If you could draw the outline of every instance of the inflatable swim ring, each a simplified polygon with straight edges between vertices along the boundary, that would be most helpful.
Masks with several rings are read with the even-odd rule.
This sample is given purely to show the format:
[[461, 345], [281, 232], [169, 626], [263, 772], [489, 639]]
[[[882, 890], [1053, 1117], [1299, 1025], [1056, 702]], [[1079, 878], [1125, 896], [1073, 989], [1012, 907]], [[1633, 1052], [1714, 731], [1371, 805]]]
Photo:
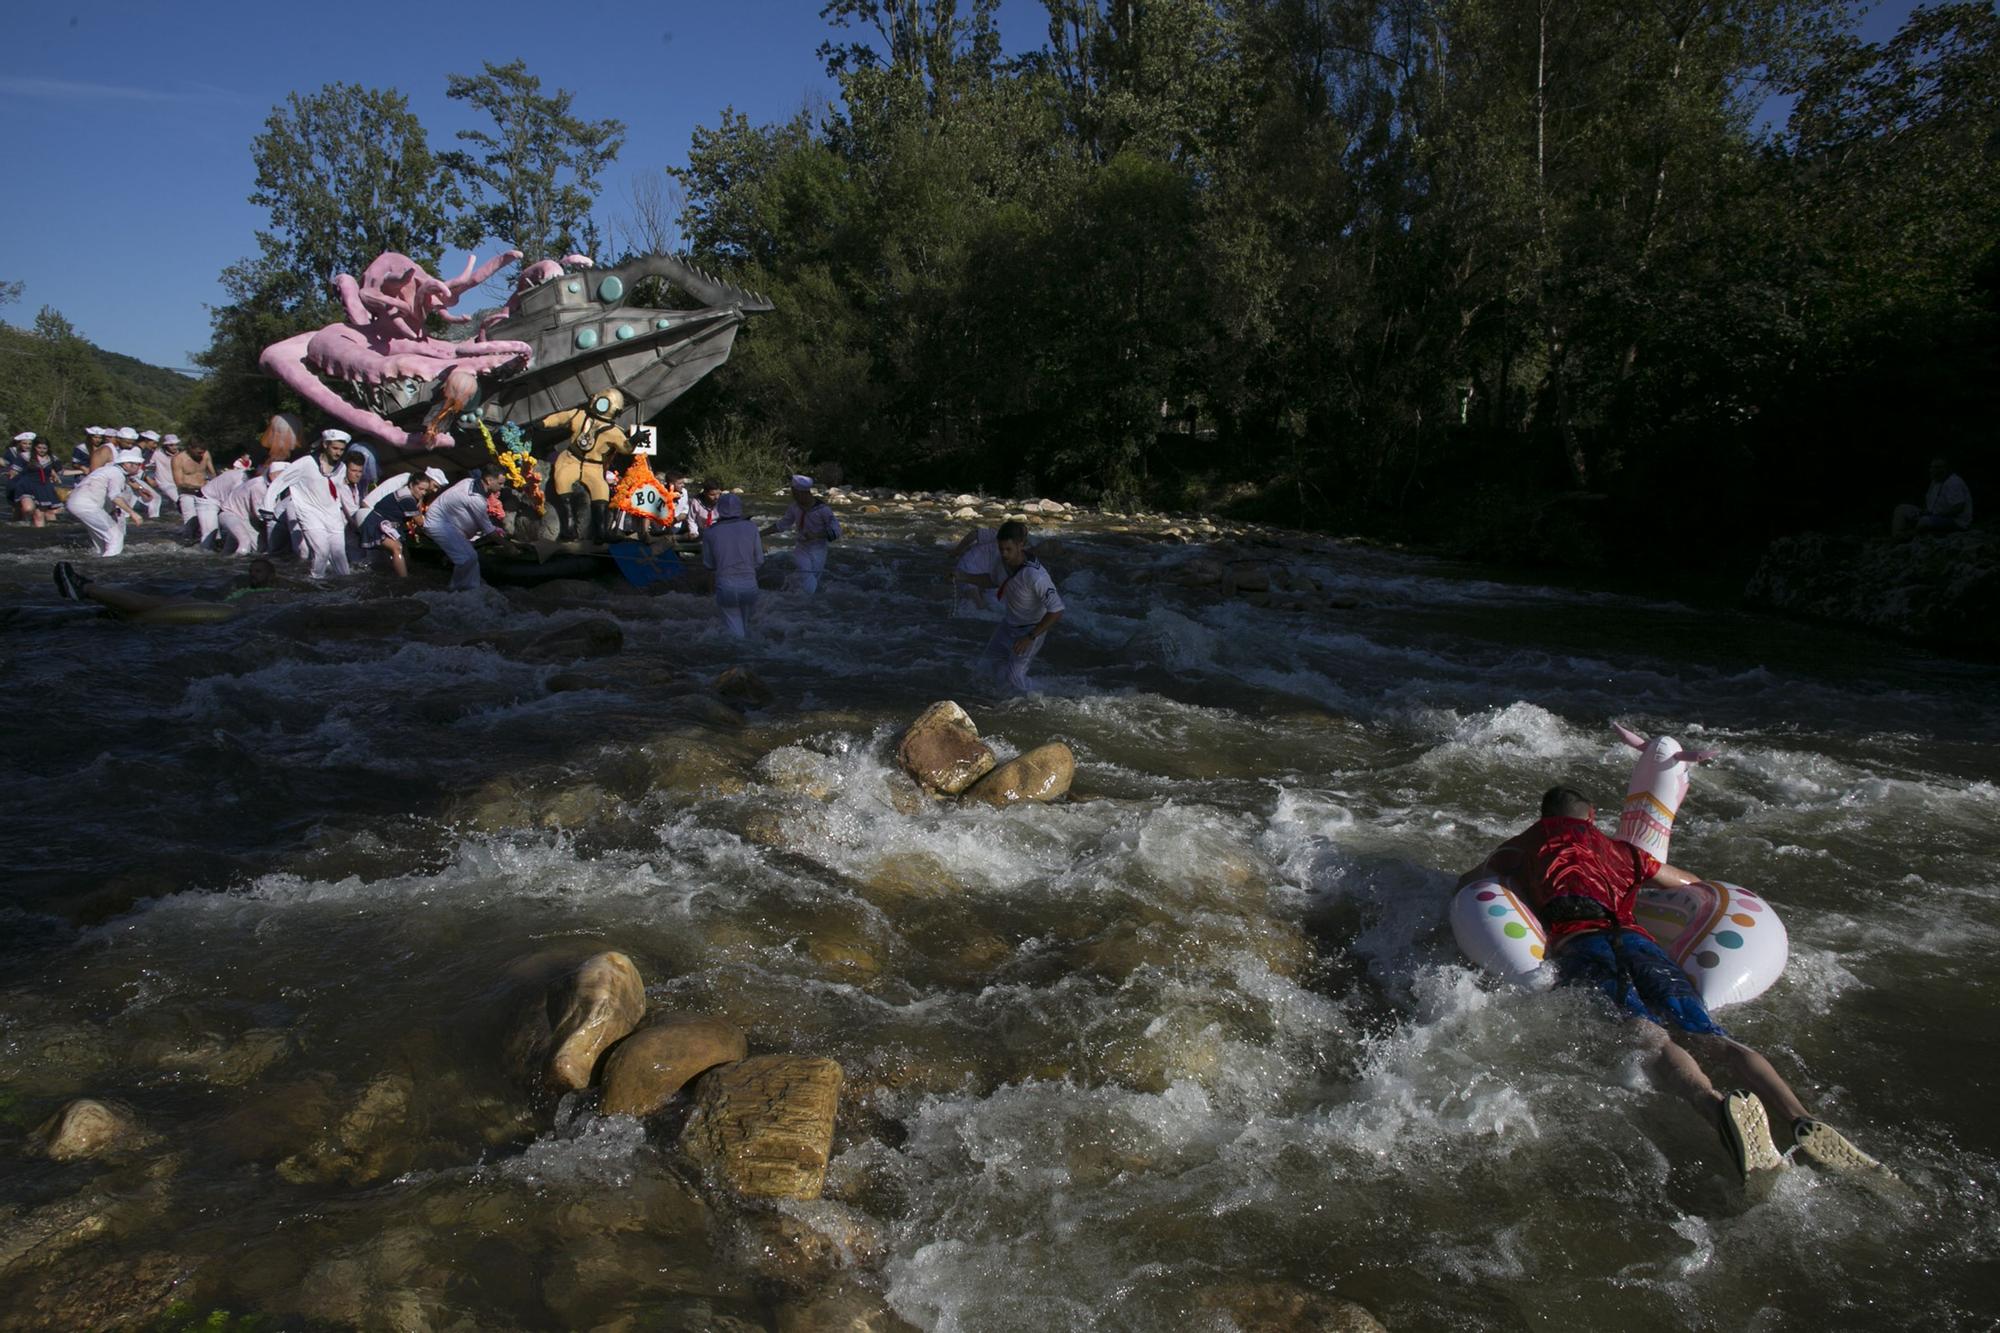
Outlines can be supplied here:
[[[1633, 916], [1687, 973], [1703, 1001], [1712, 1009], [1749, 1000], [1763, 993], [1780, 975], [1788, 958], [1788, 933], [1771, 905], [1746, 889], [1723, 881], [1696, 881], [1678, 889], [1641, 888]], [[1479, 967], [1504, 977], [1520, 978], [1538, 971], [1546, 955], [1546, 934], [1527, 901], [1500, 879], [1481, 879], [1458, 891], [1450, 908], [1450, 923], [1460, 950]]]

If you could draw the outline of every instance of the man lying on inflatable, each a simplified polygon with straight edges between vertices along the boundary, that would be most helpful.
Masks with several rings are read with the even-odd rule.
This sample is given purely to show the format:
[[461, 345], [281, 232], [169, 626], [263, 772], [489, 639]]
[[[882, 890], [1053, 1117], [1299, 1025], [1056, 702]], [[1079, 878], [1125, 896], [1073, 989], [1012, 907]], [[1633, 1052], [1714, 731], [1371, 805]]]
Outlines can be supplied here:
[[[1595, 987], [1627, 1016], [1640, 1021], [1641, 1041], [1651, 1050], [1647, 1070], [1657, 1083], [1679, 1094], [1716, 1125], [1735, 1164], [1745, 1178], [1787, 1166], [1773, 1139], [1766, 1107], [1776, 1111], [1804, 1159], [1823, 1169], [1892, 1178], [1883, 1166], [1811, 1114], [1764, 1056], [1731, 1037], [1713, 1018], [1686, 975], [1633, 918], [1634, 903], [1642, 885], [1679, 886], [1695, 878], [1664, 862], [1671, 822], [1687, 787], [1688, 770], [1708, 754], [1683, 752], [1665, 736], [1650, 743], [1620, 727], [1621, 736], [1642, 751], [1617, 841], [1604, 835], [1594, 824], [1596, 810], [1586, 796], [1566, 787], [1553, 787], [1543, 797], [1539, 821], [1506, 842], [1460, 880], [1460, 886], [1498, 877], [1527, 897], [1548, 935], [1548, 958], [1559, 985]], [[1741, 1091], [1719, 1094], [1689, 1048], [1725, 1069]]]

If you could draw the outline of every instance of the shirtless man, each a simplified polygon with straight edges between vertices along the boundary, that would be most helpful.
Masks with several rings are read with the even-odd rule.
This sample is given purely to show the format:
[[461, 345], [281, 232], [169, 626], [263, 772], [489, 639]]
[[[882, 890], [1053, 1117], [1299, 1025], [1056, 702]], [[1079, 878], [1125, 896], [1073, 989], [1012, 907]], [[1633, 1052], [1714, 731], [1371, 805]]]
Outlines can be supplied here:
[[168, 434], [163, 439], [162, 450], [169, 453], [171, 489], [170, 494], [177, 505], [184, 525], [198, 521], [199, 500], [203, 487], [215, 476], [216, 470], [205, 446], [196, 442], [183, 445], [176, 435]]
[[[1649, 1072], [1656, 1082], [1684, 1098], [1717, 1127], [1736, 1167], [1745, 1177], [1787, 1166], [1773, 1140], [1768, 1112], [1775, 1112], [1802, 1157], [1825, 1170], [1890, 1175], [1831, 1126], [1815, 1119], [1764, 1056], [1734, 1039], [1713, 1019], [1687, 976], [1633, 918], [1638, 890], [1647, 883], [1676, 888], [1697, 878], [1628, 843], [1611, 839], [1596, 828], [1593, 803], [1573, 789], [1556, 786], [1543, 795], [1540, 819], [1460, 878], [1459, 887], [1488, 878], [1505, 879], [1527, 898], [1548, 934], [1548, 961], [1560, 985], [1596, 988], [1627, 1017], [1638, 1021], [1637, 1036], [1650, 1053]], [[1721, 1095], [1710, 1081], [1695, 1053], [1724, 1069], [1742, 1090]]]

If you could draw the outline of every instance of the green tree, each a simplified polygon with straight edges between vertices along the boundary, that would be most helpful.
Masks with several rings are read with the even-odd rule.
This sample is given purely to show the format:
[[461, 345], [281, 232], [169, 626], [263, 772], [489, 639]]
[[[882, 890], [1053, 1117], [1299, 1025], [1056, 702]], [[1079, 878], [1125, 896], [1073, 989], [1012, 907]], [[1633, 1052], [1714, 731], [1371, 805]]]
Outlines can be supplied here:
[[359, 274], [380, 252], [401, 252], [436, 270], [455, 217], [464, 202], [453, 168], [430, 150], [425, 130], [400, 92], [335, 83], [306, 96], [294, 92], [270, 114], [251, 148], [257, 179], [249, 201], [268, 210], [270, 227], [257, 233], [261, 275], [258, 290], [289, 305], [325, 302], [335, 273]]
[[186, 408], [186, 425], [226, 455], [249, 443], [268, 414], [300, 406], [279, 382], [261, 373], [257, 359], [265, 346], [342, 317], [329, 283], [336, 273], [359, 275], [378, 254], [394, 250], [436, 271], [463, 198], [452, 167], [430, 150], [425, 130], [401, 93], [335, 83], [310, 94], [292, 94], [270, 114], [251, 146], [257, 181], [249, 200], [267, 209], [271, 225], [257, 232], [258, 253], [225, 269], [220, 278], [227, 300], [211, 308], [211, 343], [192, 357], [207, 373]]
[[524, 60], [501, 65], [487, 63], [479, 76], [449, 75], [446, 95], [477, 107], [492, 120], [493, 129], [459, 130], [457, 138], [473, 148], [446, 153], [444, 159], [476, 193], [477, 202], [457, 228], [459, 243], [472, 248], [488, 237], [522, 250], [525, 264], [582, 250], [595, 251], [599, 240], [591, 215], [596, 202], [599, 173], [614, 160], [624, 143], [625, 125], [616, 119], [586, 120], [572, 114], [573, 94], [566, 90], [543, 94], [540, 78], [529, 73]]
[[36, 316], [32, 330], [39, 345], [40, 433], [53, 440], [65, 439], [81, 414], [103, 403], [108, 385], [103, 371], [96, 361], [93, 348], [56, 308], [44, 305]]

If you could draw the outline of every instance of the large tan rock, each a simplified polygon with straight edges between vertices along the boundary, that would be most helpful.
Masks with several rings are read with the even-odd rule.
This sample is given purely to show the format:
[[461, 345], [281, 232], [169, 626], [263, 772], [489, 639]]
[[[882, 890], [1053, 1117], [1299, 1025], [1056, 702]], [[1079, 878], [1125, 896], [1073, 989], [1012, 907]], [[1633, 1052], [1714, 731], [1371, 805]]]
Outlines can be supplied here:
[[742, 1060], [747, 1054], [747, 1038], [741, 1029], [724, 1019], [677, 1015], [646, 1025], [618, 1043], [604, 1060], [602, 1113], [648, 1117], [663, 1108], [687, 1083], [713, 1067]]
[[588, 1086], [600, 1058], [611, 1045], [630, 1034], [645, 1014], [645, 995], [641, 976], [627, 955], [610, 950], [587, 959], [571, 976], [567, 984], [551, 996], [550, 1014], [553, 1037], [547, 1071], [551, 1084], [577, 1090]]
[[621, 952], [607, 951], [587, 958], [572, 967], [564, 966], [556, 956], [542, 955], [520, 961], [510, 969], [514, 984], [527, 992], [515, 1011], [515, 1026], [507, 1041], [506, 1061], [516, 1075], [555, 1093], [587, 1087], [604, 1052], [635, 1029], [646, 1012], [643, 983], [633, 962]]
[[1058, 800], [1069, 792], [1075, 774], [1075, 758], [1068, 746], [1060, 742], [1052, 742], [1038, 747], [994, 769], [969, 790], [967, 796], [1001, 808], [1026, 801], [1047, 802]]
[[34, 1131], [34, 1141], [45, 1155], [58, 1162], [113, 1156], [143, 1145], [149, 1137], [128, 1108], [92, 1099], [77, 1099], [66, 1104]]
[[843, 1074], [838, 1063], [830, 1059], [792, 1055], [767, 1055], [748, 1059], [710, 1071], [697, 1083], [697, 1103], [682, 1140], [694, 1160], [719, 1174], [740, 1195], [755, 1198], [817, 1199], [823, 1188]]
[[995, 757], [991, 749], [979, 740], [976, 726], [962, 708], [950, 700], [932, 704], [908, 728], [897, 743], [896, 762], [922, 786], [949, 795], [960, 794], [995, 767]]

